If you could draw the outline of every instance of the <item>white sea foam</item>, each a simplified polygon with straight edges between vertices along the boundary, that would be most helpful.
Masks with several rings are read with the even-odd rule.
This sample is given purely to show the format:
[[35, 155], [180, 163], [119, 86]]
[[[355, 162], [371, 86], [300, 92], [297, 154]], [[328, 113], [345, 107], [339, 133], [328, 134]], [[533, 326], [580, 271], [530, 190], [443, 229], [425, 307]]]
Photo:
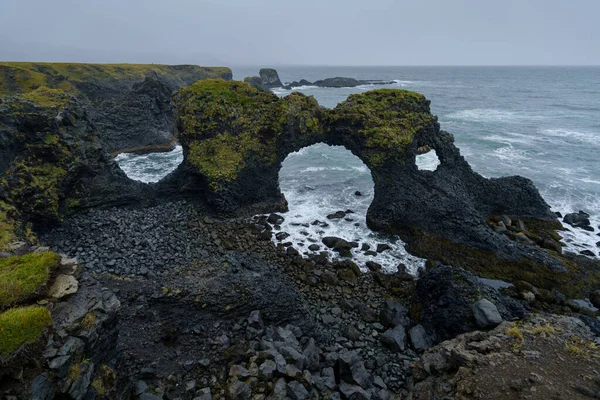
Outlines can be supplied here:
[[493, 151], [492, 155], [504, 161], [517, 161], [524, 160], [528, 159], [527, 155], [527, 151], [522, 149], [518, 149], [509, 144], [508, 146], [498, 148]]
[[490, 109], [485, 109], [469, 109], [447, 114], [446, 118], [453, 120], [471, 121], [478, 122], [503, 122], [507, 123], [516, 122], [522, 122], [526, 120], [542, 120], [544, 117], [536, 115], [529, 115], [526, 113], [506, 110]]
[[566, 129], [557, 129], [543, 129], [540, 134], [555, 138], [560, 138], [564, 142], [569, 143], [571, 142], [576, 144], [583, 143], [587, 145], [591, 145], [594, 147], [600, 147], [600, 133], [596, 132], [583, 132]]
[[150, 153], [146, 154], [124, 153], [119, 154], [115, 159], [119, 166], [125, 173], [131, 179], [147, 183], [157, 182], [176, 169], [183, 160], [183, 152], [182, 147], [178, 145], [175, 149], [169, 152]]
[[416, 160], [416, 164], [419, 170], [424, 170], [435, 171], [440, 164], [439, 158], [435, 152], [433, 150], [421, 155], [417, 155]]

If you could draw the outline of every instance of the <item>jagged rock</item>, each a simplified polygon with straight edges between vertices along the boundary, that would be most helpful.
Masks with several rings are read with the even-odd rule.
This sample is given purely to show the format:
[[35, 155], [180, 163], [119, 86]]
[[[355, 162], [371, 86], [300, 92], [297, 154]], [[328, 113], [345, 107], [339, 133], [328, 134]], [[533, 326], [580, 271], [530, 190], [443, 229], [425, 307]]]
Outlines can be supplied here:
[[281, 87], [282, 85], [280, 79], [276, 70], [269, 68], [262, 68], [259, 72], [260, 77], [262, 82], [261, 83], [262, 87], [265, 88]]
[[579, 213], [574, 213], [566, 214], [563, 220], [566, 223], [572, 226], [581, 228], [590, 226], [590, 221], [589, 219], [590, 215], [582, 211], [577, 212]]
[[284, 223], [284, 217], [283, 217], [280, 215], [274, 213], [270, 214], [267, 220], [266, 221], [274, 225], [280, 225], [283, 221]]
[[250, 386], [246, 383], [238, 380], [234, 380], [227, 386], [227, 398], [233, 400], [247, 400], [251, 398], [252, 392]]
[[460, 268], [455, 268], [447, 266], [439, 266], [430, 270], [417, 281], [417, 296], [422, 306], [420, 324], [439, 341], [449, 339], [461, 333], [468, 332], [479, 328], [473, 310], [473, 299], [486, 299], [494, 303], [503, 319], [510, 320], [523, 318], [527, 311], [522, 304], [511, 298], [502, 295], [494, 289], [482, 283], [472, 274]]
[[336, 364], [337, 371], [336, 375], [343, 381], [353, 384], [355, 384], [363, 388], [370, 388], [372, 385], [370, 374], [366, 370], [362, 360], [358, 353], [354, 352], [347, 352], [341, 354]]
[[400, 352], [405, 350], [407, 338], [405, 329], [401, 324], [395, 327], [384, 332], [380, 337], [381, 342], [387, 347], [391, 350], [395, 352]]
[[408, 309], [398, 302], [394, 300], [388, 299], [384, 302], [383, 308], [380, 313], [380, 319], [381, 323], [387, 326], [394, 327], [398, 325], [401, 325], [406, 328], [410, 324], [410, 320], [408, 316]]
[[359, 386], [350, 384], [342, 381], [339, 386], [339, 390], [347, 399], [358, 400], [370, 400], [372, 396], [371, 394]]
[[54, 399], [55, 392], [56, 390], [49, 377], [49, 373], [43, 373], [35, 378], [32, 383], [30, 400], [50, 400]]
[[589, 299], [593, 306], [600, 309], [600, 290], [594, 290], [590, 295]]
[[59, 275], [55, 280], [49, 290], [48, 295], [53, 298], [60, 299], [69, 295], [76, 293], [79, 287], [79, 283], [73, 276], [69, 275]]
[[256, 330], [261, 330], [264, 328], [264, 324], [261, 317], [261, 314], [259, 310], [255, 310], [250, 313], [250, 315], [247, 320], [248, 324], [248, 326]]
[[422, 325], [418, 324], [413, 327], [409, 330], [409, 335], [412, 347], [418, 351], [423, 351], [428, 349], [432, 345], [432, 341], [425, 329]]
[[293, 400], [304, 400], [308, 398], [309, 397], [309, 393], [304, 386], [300, 382], [296, 381], [291, 381], [287, 386], [287, 393], [289, 397]]

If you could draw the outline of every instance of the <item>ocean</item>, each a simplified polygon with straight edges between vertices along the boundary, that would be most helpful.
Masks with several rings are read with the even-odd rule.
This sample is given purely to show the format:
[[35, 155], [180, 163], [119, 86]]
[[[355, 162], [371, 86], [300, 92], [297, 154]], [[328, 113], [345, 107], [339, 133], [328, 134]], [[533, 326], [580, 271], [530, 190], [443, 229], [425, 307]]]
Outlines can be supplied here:
[[[531, 178], [553, 210], [563, 214], [582, 210], [590, 214], [594, 233], [565, 225], [564, 240], [569, 251], [579, 252], [588, 249], [598, 256], [600, 238], [600, 67], [285, 67], [277, 67], [282, 83], [303, 79], [310, 81], [337, 76], [395, 81], [392, 85], [378, 86], [366, 85], [354, 88], [329, 88], [303, 87], [294, 89], [313, 96], [324, 106], [332, 108], [352, 94], [384, 87], [410, 90], [422, 93], [431, 101], [432, 114], [437, 115], [442, 128], [455, 136], [456, 144], [475, 171], [486, 177], [520, 175]], [[373, 184], [369, 170], [359, 159], [343, 148], [318, 144], [289, 155], [283, 164], [280, 173], [280, 186], [290, 205], [281, 229], [291, 234], [289, 239], [300, 252], [308, 252], [307, 246], [325, 236], [336, 236], [375, 246], [379, 243], [387, 243], [393, 248], [376, 256], [366, 256], [357, 250], [354, 257], [363, 267], [366, 260], [381, 263], [387, 271], [394, 271], [400, 262], [414, 272], [424, 261], [407, 254], [400, 239], [371, 232], [365, 225], [366, 212], [373, 197]], [[170, 153], [143, 155], [120, 154], [116, 159], [129, 177], [148, 182], [157, 181], [181, 163], [182, 156], [180, 147]], [[309, 224], [315, 220], [325, 220], [326, 214], [347, 209], [354, 211], [350, 221], [336, 221], [324, 229]], [[233, 68], [234, 80], [257, 74], [259, 67]], [[430, 154], [418, 158], [420, 168], [436, 169], [437, 159]], [[278, 96], [285, 96], [292, 91], [273, 89]]]

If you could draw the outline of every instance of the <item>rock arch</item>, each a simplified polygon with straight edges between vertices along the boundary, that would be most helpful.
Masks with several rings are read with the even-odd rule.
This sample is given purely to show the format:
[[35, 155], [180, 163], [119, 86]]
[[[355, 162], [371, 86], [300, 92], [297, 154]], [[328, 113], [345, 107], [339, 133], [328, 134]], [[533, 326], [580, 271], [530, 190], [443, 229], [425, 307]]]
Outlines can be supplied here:
[[[282, 99], [269, 92], [254, 88], [246, 83], [208, 79], [181, 89], [175, 97], [180, 141], [184, 149], [184, 165], [178, 173], [185, 190], [202, 193], [212, 207], [221, 212], [233, 212], [250, 209], [274, 210], [287, 207], [278, 186], [278, 171], [282, 162], [289, 153], [319, 142], [343, 146], [363, 161], [371, 169], [376, 193], [366, 216], [371, 229], [400, 235], [413, 254], [486, 271], [488, 276], [509, 279], [515, 273], [546, 286], [556, 284], [568, 270], [556, 254], [536, 247], [518, 244], [493, 231], [486, 223], [488, 216], [504, 214], [530, 221], [537, 235], [545, 235], [558, 226], [556, 218], [531, 181], [521, 177], [487, 179], [474, 172], [454, 144], [454, 136], [440, 129], [437, 118], [431, 114], [428, 100], [422, 94], [401, 90], [381, 89], [351, 96], [332, 110], [321, 107], [314, 98], [295, 92]], [[419, 171], [414, 160], [423, 147], [433, 148], [441, 162], [436, 171]]]

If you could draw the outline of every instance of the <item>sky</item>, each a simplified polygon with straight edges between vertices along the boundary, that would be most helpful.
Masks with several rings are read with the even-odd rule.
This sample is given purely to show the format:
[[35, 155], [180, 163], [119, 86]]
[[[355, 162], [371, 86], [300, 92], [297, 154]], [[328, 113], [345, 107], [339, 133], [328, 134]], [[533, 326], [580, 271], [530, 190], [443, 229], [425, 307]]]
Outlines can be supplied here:
[[586, 65], [600, 65], [600, 0], [295, 0], [0, 0], [0, 61], [125, 62], [216, 65]]

